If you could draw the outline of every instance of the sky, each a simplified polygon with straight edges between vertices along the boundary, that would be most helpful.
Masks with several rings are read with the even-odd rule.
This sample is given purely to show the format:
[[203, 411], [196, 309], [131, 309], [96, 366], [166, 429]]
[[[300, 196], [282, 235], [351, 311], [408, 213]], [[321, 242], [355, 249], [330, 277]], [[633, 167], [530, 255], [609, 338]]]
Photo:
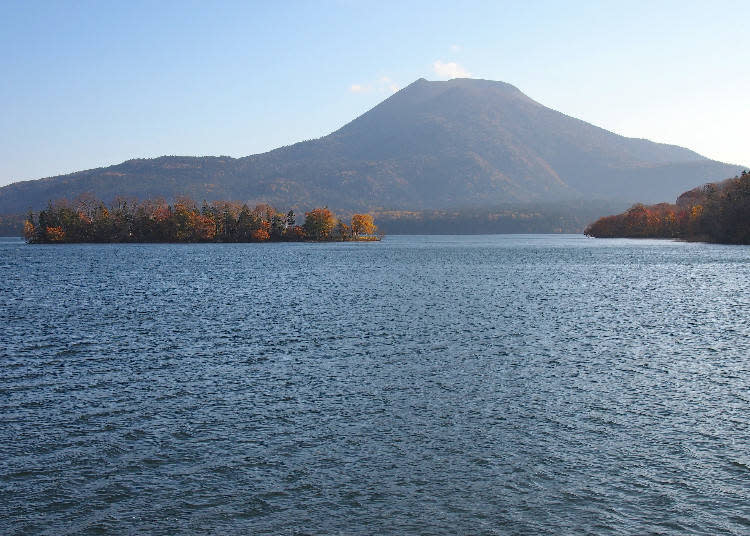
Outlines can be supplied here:
[[740, 1], [507, 2], [367, 1], [350, 0], [227, 2], [4, 0], [0, 3], [0, 185], [114, 164], [131, 158], [167, 155], [214, 155], [245, 156], [329, 134], [421, 76], [433, 81], [468, 76], [509, 82], [542, 104], [620, 134], [688, 147], [712, 159], [750, 166], [750, 45], [747, 31], [750, 2]]

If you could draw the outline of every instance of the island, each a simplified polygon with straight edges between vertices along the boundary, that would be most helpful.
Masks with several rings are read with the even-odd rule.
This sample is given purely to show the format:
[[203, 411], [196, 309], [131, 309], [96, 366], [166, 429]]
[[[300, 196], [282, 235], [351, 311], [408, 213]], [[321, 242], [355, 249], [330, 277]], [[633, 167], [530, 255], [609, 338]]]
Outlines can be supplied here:
[[587, 227], [584, 232], [585, 235], [599, 238], [666, 238], [717, 243], [736, 244], [750, 244], [750, 171], [744, 171], [739, 175], [721, 182], [709, 183], [685, 192], [678, 197], [675, 204], [663, 203], [652, 205], [636, 204], [622, 214], [603, 217]]
[[30, 211], [24, 223], [24, 239], [31, 244], [72, 243], [137, 243], [272, 242], [379, 241], [380, 237], [371, 214], [353, 214], [348, 224], [339, 218], [327, 207], [317, 208], [305, 213], [304, 223], [298, 226], [294, 211], [280, 212], [268, 204], [258, 204], [251, 210], [247, 204], [225, 201], [204, 202], [200, 207], [191, 199], [184, 197], [178, 198], [172, 205], [161, 199], [141, 201], [116, 198], [110, 205], [89, 196], [82, 196], [74, 201], [62, 200], [49, 203], [46, 209], [36, 214]]

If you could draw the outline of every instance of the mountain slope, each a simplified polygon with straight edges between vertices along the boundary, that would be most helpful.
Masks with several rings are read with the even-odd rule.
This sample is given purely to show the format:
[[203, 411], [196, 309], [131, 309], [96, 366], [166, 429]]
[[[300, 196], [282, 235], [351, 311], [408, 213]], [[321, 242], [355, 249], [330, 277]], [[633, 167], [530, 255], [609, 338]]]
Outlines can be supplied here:
[[199, 200], [230, 199], [269, 203], [284, 207], [303, 208], [321, 204], [344, 210], [460, 208], [590, 198], [656, 201], [672, 197], [691, 185], [732, 175], [742, 168], [710, 160], [687, 149], [638, 139], [626, 138], [542, 106], [507, 83], [460, 78], [445, 82], [429, 82], [421, 78], [330, 135], [244, 158], [216, 157], [166, 157], [132, 160], [117, 165], [33, 181], [18, 182], [0, 189], [0, 213], [15, 213], [44, 206], [49, 200], [89, 192], [107, 201], [115, 195], [170, 198], [186, 194]]

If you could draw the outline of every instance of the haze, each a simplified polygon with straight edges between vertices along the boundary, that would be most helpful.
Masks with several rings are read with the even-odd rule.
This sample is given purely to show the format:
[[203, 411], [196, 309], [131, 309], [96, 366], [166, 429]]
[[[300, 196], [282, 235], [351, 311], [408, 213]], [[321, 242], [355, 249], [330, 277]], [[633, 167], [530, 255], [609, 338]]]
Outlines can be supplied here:
[[327, 134], [417, 78], [442, 79], [465, 76], [507, 81], [548, 106], [624, 135], [684, 146], [719, 161], [750, 164], [750, 153], [742, 130], [750, 121], [748, 101], [750, 52], [743, 38], [750, 5], [743, 2], [633, 4], [600, 3], [572, 8], [562, 2], [537, 2], [531, 5], [420, 2], [386, 4], [355, 1], [253, 6], [223, 2], [219, 7], [181, 2], [127, 2], [112, 6], [95, 2], [59, 3], [10, 1], [0, 6], [0, 103], [0, 185], [116, 163], [132, 158], [167, 154], [244, 156]]

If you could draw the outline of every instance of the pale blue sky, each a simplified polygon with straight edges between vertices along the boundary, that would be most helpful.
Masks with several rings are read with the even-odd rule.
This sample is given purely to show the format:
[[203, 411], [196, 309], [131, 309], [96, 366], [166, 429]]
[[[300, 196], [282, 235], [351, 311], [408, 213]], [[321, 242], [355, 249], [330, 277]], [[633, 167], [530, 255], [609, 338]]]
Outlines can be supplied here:
[[749, 1], [557, 2], [325, 1], [313, 2], [203, 2], [133, 1], [113, 2], [3, 0], [0, 11], [0, 185], [163, 154], [244, 156], [330, 133], [416, 78], [445, 79], [463, 72], [471, 76], [510, 82], [543, 104], [622, 134], [682, 145], [722, 161], [750, 165], [750, 86]]

